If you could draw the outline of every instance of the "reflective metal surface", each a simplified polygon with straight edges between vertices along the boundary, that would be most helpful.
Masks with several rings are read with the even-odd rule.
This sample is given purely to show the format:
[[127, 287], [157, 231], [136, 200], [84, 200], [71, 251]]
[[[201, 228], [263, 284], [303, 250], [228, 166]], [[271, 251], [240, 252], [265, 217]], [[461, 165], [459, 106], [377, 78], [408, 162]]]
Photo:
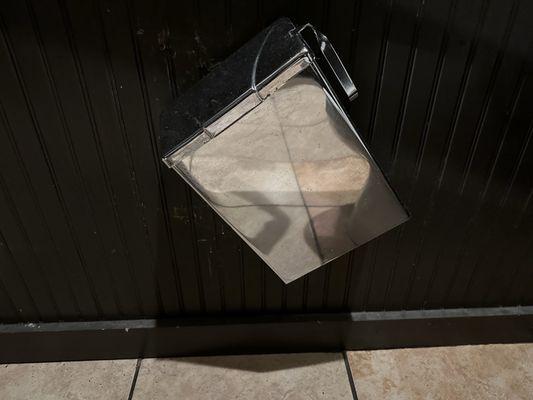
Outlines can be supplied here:
[[213, 138], [206, 131], [180, 149], [172, 158], [172, 166], [238, 233], [285, 282], [289, 282], [381, 234], [406, 220], [408, 216], [356, 133], [349, 120], [315, 70], [308, 68], [283, 83], [255, 108]]

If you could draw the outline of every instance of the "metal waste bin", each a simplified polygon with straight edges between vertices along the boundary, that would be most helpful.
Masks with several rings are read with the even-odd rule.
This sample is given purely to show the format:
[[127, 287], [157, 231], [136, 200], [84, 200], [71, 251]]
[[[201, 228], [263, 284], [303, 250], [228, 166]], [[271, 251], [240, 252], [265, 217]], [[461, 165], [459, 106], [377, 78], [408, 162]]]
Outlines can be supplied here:
[[175, 102], [161, 117], [161, 145], [165, 164], [176, 171], [243, 239], [273, 270], [286, 283], [294, 280], [406, 221], [409, 217], [361, 139], [341, 104], [344, 98], [355, 99], [357, 90], [327, 38], [308, 25], [296, 28], [289, 19], [280, 19], [247, 43]]

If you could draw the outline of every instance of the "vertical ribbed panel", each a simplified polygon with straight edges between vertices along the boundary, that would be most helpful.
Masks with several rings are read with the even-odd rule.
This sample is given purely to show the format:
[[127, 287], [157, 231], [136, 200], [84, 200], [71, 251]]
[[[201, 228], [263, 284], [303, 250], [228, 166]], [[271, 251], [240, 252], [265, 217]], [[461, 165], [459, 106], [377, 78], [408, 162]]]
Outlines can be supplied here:
[[[498, 2], [485, 0], [271, 1], [223, 0], [219, 1], [101, 0], [82, 2], [71, 0], [7, 0], [0, 9], [0, 322], [14, 321], [107, 319], [195, 314], [405, 309], [533, 304], [533, 129], [532, 32], [533, 3], [517, 0]], [[161, 165], [158, 146], [159, 114], [164, 107], [265, 26], [280, 16], [288, 16], [297, 23], [312, 22], [332, 40], [359, 89], [360, 97], [347, 107], [373, 154], [413, 216], [410, 222], [295, 282], [285, 286], [213, 211], [171, 171]]]

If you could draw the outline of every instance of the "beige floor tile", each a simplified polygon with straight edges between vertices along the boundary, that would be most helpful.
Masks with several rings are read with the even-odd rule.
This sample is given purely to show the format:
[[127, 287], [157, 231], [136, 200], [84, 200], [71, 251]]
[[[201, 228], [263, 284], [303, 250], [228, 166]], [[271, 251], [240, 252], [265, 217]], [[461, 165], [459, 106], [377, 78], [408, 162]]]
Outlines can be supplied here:
[[464, 346], [452, 347], [349, 352], [348, 356], [359, 400], [376, 399], [414, 400], [421, 399], [477, 399], [481, 400], [500, 399], [533, 399], [533, 344], [513, 344], [507, 345]]
[[342, 354], [338, 353], [315, 353], [311, 354], [300, 354], [204, 357], [172, 359], [145, 359], [142, 363], [133, 397], [135, 400], [148, 399], [156, 400], [163, 399], [205, 400], [226, 399], [283, 399], [287, 400], [314, 399], [352, 399], [348, 378]]
[[0, 399], [19, 400], [61, 400], [66, 399], [70, 400], [93, 399], [127, 399], [135, 370], [136, 360], [118, 360], [116, 361], [99, 361], [17, 364], [0, 365]]

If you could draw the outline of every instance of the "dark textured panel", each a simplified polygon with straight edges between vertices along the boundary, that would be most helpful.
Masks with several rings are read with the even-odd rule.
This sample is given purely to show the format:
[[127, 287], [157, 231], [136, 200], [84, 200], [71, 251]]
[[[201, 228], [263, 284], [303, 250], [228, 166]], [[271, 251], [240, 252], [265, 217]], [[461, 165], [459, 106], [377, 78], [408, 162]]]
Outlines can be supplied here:
[[[533, 4], [527, 1], [441, 0], [241, 1], [92, 0], [84, 3], [71, 0], [7, 0], [0, 9], [0, 321], [81, 320], [170, 316], [212, 313], [269, 313], [383, 310], [533, 304], [533, 129], [532, 30]], [[164, 107], [280, 15], [290, 17], [297, 23], [311, 22], [329, 36], [359, 88], [360, 98], [347, 106], [369, 148], [412, 214], [411, 222], [286, 286], [178, 176], [160, 164], [159, 116]]]

